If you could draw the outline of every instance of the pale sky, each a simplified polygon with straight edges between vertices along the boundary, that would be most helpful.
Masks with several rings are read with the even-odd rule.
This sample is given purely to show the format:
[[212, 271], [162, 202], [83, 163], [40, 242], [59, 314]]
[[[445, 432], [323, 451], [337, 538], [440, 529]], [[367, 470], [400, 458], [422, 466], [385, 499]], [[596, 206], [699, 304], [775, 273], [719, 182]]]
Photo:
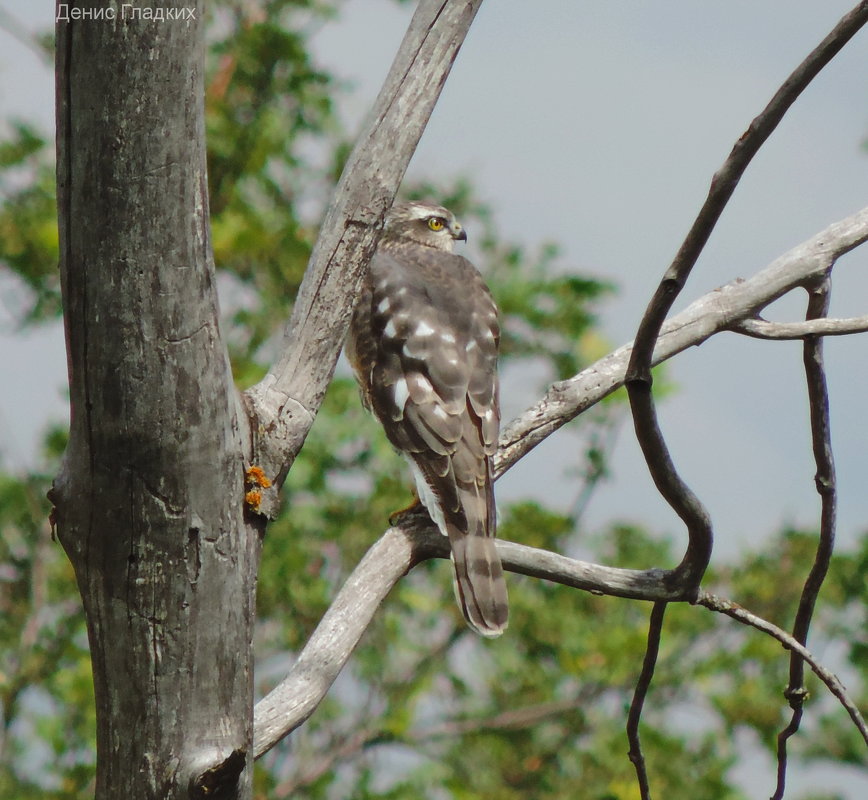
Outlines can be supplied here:
[[[482, 198], [492, 203], [503, 235], [531, 246], [553, 240], [563, 247], [562, 267], [614, 281], [621, 290], [601, 308], [603, 328], [614, 347], [632, 338], [642, 311], [704, 198], [711, 175], [786, 76], [856, 0], [665, 0], [548, 1], [486, 0], [471, 30], [410, 168], [410, 175], [459, 174], [471, 176]], [[714, 520], [719, 557], [732, 557], [786, 522], [815, 527], [817, 516], [799, 344], [751, 341], [728, 333], [674, 359], [667, 369], [676, 389], [661, 406], [661, 423], [684, 478], [708, 506]], [[678, 309], [718, 285], [752, 274], [829, 224], [868, 205], [868, 153], [859, 146], [868, 134], [868, 36], [864, 30], [814, 82], [750, 167], [683, 294]], [[17, 302], [8, 280], [0, 280], [0, 454], [7, 467], [30, 462], [42, 426], [65, 413], [63, 338], [59, 326], [11, 337], [7, 313]], [[840, 494], [840, 540], [850, 542], [868, 521], [868, 427], [864, 422], [868, 336], [827, 339], [833, 430]], [[340, 22], [320, 30], [314, 47], [323, 65], [358, 86], [341, 108], [351, 131], [371, 105], [412, 13], [388, 0], [348, 0]], [[596, 494], [585, 520], [594, 527], [614, 518], [637, 520], [682, 537], [681, 527], [654, 491], [627, 423], [621, 433], [614, 457], [615, 478]], [[0, 119], [12, 114], [53, 125], [53, 77], [33, 54], [0, 29]], [[563, 505], [575, 494], [562, 474], [576, 439], [555, 437], [512, 470], [499, 485], [501, 501], [530, 494]], [[843, 317], [868, 313], [868, 247], [841, 261], [834, 276], [833, 313]], [[34, 30], [52, 26], [53, 3], [0, 0], [0, 5]], [[512, 386], [504, 400], [507, 414], [518, 412], [535, 398], [537, 386]], [[801, 298], [781, 303], [776, 319], [798, 319], [804, 307]], [[868, 781], [850, 775], [851, 797], [868, 796]]]

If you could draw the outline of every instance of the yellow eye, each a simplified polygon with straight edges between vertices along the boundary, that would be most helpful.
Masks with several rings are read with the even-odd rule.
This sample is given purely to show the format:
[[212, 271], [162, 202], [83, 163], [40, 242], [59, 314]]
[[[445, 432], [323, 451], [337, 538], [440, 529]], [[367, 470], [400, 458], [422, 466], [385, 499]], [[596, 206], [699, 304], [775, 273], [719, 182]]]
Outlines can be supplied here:
[[441, 218], [437, 217], [433, 217], [428, 219], [428, 226], [432, 231], [439, 232], [445, 228], [445, 221]]

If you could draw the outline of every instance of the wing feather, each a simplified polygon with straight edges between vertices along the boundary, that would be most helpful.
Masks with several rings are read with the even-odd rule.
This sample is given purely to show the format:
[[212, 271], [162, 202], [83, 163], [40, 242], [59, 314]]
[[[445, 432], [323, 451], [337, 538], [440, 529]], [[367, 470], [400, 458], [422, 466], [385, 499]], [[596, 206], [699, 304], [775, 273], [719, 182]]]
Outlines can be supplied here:
[[457, 596], [469, 624], [484, 635], [498, 635], [506, 627], [507, 607], [505, 583], [493, 541], [496, 525], [492, 478], [492, 459], [496, 451], [499, 428], [497, 354], [499, 335], [496, 307], [478, 272], [466, 259], [433, 248], [399, 242], [382, 245], [373, 258], [351, 330], [350, 353], [357, 356], [354, 366], [366, 396], [394, 446], [412, 458], [420, 496], [452, 544]]

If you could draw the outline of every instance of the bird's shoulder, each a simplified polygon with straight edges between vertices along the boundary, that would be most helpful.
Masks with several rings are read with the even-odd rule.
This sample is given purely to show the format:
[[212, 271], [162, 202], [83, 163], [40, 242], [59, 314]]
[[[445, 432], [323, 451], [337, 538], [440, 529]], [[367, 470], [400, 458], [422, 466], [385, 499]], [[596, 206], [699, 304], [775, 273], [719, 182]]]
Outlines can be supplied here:
[[372, 260], [372, 272], [389, 270], [393, 271], [398, 270], [405, 273], [409, 276], [416, 275], [428, 280], [440, 280], [453, 282], [457, 279], [481, 279], [481, 275], [472, 262], [463, 256], [411, 241], [398, 239], [389, 239], [381, 244]]
[[464, 314], [479, 310], [496, 314], [496, 308], [490, 291], [478, 269], [466, 257], [411, 242], [393, 241], [379, 247], [369, 267], [369, 280], [375, 295], [401, 293], [409, 300], [417, 299], [427, 305]]

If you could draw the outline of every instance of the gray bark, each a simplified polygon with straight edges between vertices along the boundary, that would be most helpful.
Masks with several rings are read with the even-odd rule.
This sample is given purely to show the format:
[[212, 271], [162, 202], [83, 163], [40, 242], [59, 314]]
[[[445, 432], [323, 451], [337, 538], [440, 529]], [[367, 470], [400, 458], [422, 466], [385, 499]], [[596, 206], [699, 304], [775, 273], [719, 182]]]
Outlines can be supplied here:
[[297, 301], [282, 357], [266, 381], [250, 392], [242, 414], [218, 330], [213, 261], [209, 243], [203, 120], [201, 1], [189, 22], [123, 18], [59, 22], [57, 34], [58, 191], [61, 261], [72, 412], [70, 443], [52, 492], [59, 537], [74, 566], [88, 622], [97, 704], [97, 798], [250, 798], [252, 750], [252, 636], [255, 580], [264, 521], [276, 504], [273, 490], [253, 512], [244, 513], [244, 470], [255, 450], [256, 462], [279, 487], [313, 421], [342, 345], [356, 284], [376, 243], [379, 228], [480, 1], [422, 0], [368, 125], [341, 180]]
[[72, 414], [70, 442], [52, 493], [60, 539], [73, 563], [88, 622], [97, 706], [97, 799], [250, 796], [252, 672], [251, 645], [259, 532], [244, 519], [242, 438], [228, 359], [218, 331], [214, 271], [209, 240], [204, 128], [201, 28], [203, 9], [199, 1], [192, 21], [160, 21], [124, 18], [58, 22], [58, 182], [61, 263]]

